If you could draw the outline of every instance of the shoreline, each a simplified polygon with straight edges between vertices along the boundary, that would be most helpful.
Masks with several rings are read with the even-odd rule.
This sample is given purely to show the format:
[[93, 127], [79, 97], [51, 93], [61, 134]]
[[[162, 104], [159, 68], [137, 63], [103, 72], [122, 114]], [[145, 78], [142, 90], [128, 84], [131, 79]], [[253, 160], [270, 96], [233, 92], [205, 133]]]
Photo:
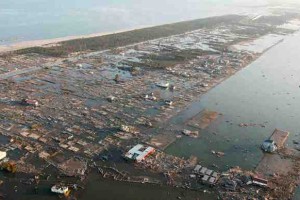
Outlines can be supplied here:
[[209, 28], [224, 23], [235, 23], [245, 17], [244, 15], [226, 15], [222, 16], [217, 16], [176, 22], [159, 25], [150, 25], [140, 26], [130, 29], [124, 29], [112, 32], [103, 32], [84, 35], [61, 37], [63, 38], [57, 38], [41, 40], [26, 41], [5, 45], [0, 45], [0, 54], [3, 54], [16, 51], [20, 51], [21, 54], [28, 53], [35, 53], [57, 57], [76, 52], [89, 50], [98, 51], [120, 47], [164, 37], [181, 34], [203, 28]]
[[123, 29], [118, 30], [109, 32], [98, 32], [89, 34], [77, 35], [73, 35], [48, 39], [43, 39], [29, 40], [21, 41], [9, 44], [6, 44], [0, 45], [0, 54], [5, 53], [11, 52], [23, 49], [37, 47], [50, 47], [61, 46], [57, 44], [59, 43], [80, 39], [88, 39], [92, 38], [97, 37], [112, 35], [129, 32], [132, 31], [138, 31], [143, 29], [159, 27], [178, 24], [183, 23], [188, 23], [194, 21], [203, 20], [207, 20], [213, 18], [220, 18], [224, 16], [236, 15], [237, 16], [243, 16], [244, 15], [237, 14], [228, 14], [224, 15], [218, 15], [192, 19], [186, 20], [181, 20], [169, 23], [154, 25], [141, 25], [133, 28]]
[[[167, 186], [165, 190], [173, 194], [172, 188], [181, 188], [189, 194], [191, 190], [203, 189], [203, 184], [187, 185], [195, 180], [190, 175], [198, 161], [207, 166], [214, 166], [213, 170], [220, 173], [227, 172], [229, 166], [235, 166], [237, 162], [243, 171], [249, 169], [259, 156], [255, 150], [260, 143], [255, 140], [256, 135], [251, 134], [254, 143], [247, 147], [245, 152], [237, 154], [231, 148], [239, 139], [239, 145], [247, 144], [248, 138], [238, 137], [246, 131], [238, 129], [240, 121], [230, 117], [230, 121], [221, 120], [227, 128], [229, 122], [239, 130], [232, 129], [235, 134], [223, 137], [228, 143], [228, 147], [220, 148], [216, 137], [223, 139], [222, 124], [217, 122], [213, 130], [212, 138], [202, 138], [194, 144], [188, 141], [191, 147], [186, 149], [186, 154], [181, 154], [180, 148], [164, 150], [149, 158], [149, 166], [146, 162], [139, 165], [124, 165], [122, 157], [128, 148], [139, 143], [143, 144], [161, 134], [171, 134], [183, 137], [181, 132], [183, 128], [194, 126], [201, 132], [206, 129], [191, 120], [195, 115], [198, 122], [202, 120], [197, 109], [202, 109], [198, 99], [202, 99], [208, 92], [243, 70], [249, 67], [265, 53], [280, 43], [269, 47], [262, 54], [247, 52], [229, 52], [225, 50], [232, 45], [230, 38], [222, 42], [227, 35], [232, 35], [233, 41], [240, 42], [252, 38], [252, 34], [243, 36], [235, 33], [242, 25], [238, 22], [228, 29], [227, 23], [217, 26], [212, 30], [219, 30], [223, 25], [227, 28], [224, 32], [203, 30], [174, 37], [161, 39], [155, 43], [144, 43], [136, 48], [111, 49], [107, 54], [102, 54], [98, 56], [72, 55], [65, 60], [64, 66], [56, 66], [57, 59], [28, 55], [33, 59], [31, 63], [24, 63], [27, 57], [8, 60], [4, 60], [14, 68], [18, 62], [20, 66], [31, 66], [51, 60], [52, 64], [45, 70], [16, 78], [19, 82], [3, 82], [2, 98], [21, 99], [25, 96], [39, 98], [41, 105], [24, 117], [18, 113], [24, 113], [24, 108], [2, 103], [3, 111], [2, 117], [4, 128], [9, 126], [8, 122], [21, 125], [33, 122], [39, 126], [39, 130], [35, 130], [27, 135], [21, 134], [22, 147], [20, 149], [26, 156], [20, 158], [19, 165], [28, 167], [35, 166], [32, 157], [43, 152], [49, 154], [49, 160], [39, 157], [40, 161], [46, 165], [36, 165], [37, 170], [45, 171], [45, 176], [40, 176], [46, 185], [40, 188], [49, 188], [57, 182], [70, 182], [63, 176], [48, 180], [47, 177], [55, 177], [57, 171], [61, 172], [59, 166], [63, 162], [67, 165], [74, 155], [82, 157], [79, 164], [84, 160], [88, 169], [84, 187], [82, 193], [95, 195], [100, 192], [96, 188], [93, 192], [93, 185], [97, 188], [102, 188], [99, 179], [87, 180], [90, 176], [108, 179], [117, 190], [126, 193], [126, 189], [122, 189], [122, 185], [130, 184], [124, 181], [117, 186], [117, 181], [134, 180], [157, 180], [162, 182], [161, 186]], [[115, 66], [120, 66], [118, 74], [125, 72], [127, 63], [132, 67], [142, 64], [141, 72], [119, 84], [119, 80], [112, 81], [115, 74], [105, 72], [106, 65]], [[191, 37], [195, 37], [197, 41], [208, 44], [213, 49], [220, 49], [221, 55], [214, 56], [212, 52], [207, 53], [201, 46], [193, 51], [194, 46], [189, 46]], [[120, 134], [111, 134], [114, 129], [119, 129], [120, 124], [134, 125], [141, 134], [130, 131], [128, 138], [124, 140]], [[157, 83], [163, 80], [175, 85], [176, 92], [168, 97], [169, 92], [152, 86]], [[24, 130], [22, 126], [17, 126], [4, 132], [5, 136], [14, 138], [15, 134]], [[222, 189], [220, 180], [215, 190], [209, 188], [208, 193], [217, 192], [225, 196], [233, 194]], [[156, 95], [159, 91], [158, 101], [148, 102], [142, 97], [151, 92]], [[212, 110], [217, 112], [219, 99], [228, 102], [232, 100], [233, 94], [228, 99], [221, 93]], [[13, 185], [6, 181], [7, 186], [12, 192], [8, 195], [19, 195], [23, 197], [25, 193], [15, 193]], [[167, 107], [161, 103], [169, 99], [174, 99], [175, 107]], [[170, 170], [174, 172], [175, 182], [170, 181], [169, 175], [162, 178], [161, 174], [169, 174]], [[223, 159], [215, 159], [215, 150], [227, 156]], [[117, 102], [108, 102], [102, 103], [110, 95], [117, 98]], [[251, 195], [254, 188], [249, 187], [243, 193], [235, 195]], [[106, 160], [92, 159], [90, 161], [91, 156], [105, 156]], [[148, 194], [143, 190], [133, 187], [139, 195]], [[113, 198], [109, 192], [103, 191], [101, 195], [105, 197]], [[241, 110], [234, 113], [243, 113], [245, 103], [241, 100]], [[40, 193], [31, 199], [36, 199], [49, 194]], [[244, 164], [239, 164], [248, 156], [253, 156], [251, 161], [245, 160]], [[94, 176], [91, 172], [96, 166], [100, 169]], [[196, 145], [205, 147], [196, 151], [192, 149]], [[178, 141], [178, 147], [188, 144], [183, 141]], [[47, 163], [53, 164], [53, 171], [49, 171]], [[87, 44], [94, 43], [94, 39], [85, 39]], [[153, 107], [159, 108], [158, 112], [150, 113]], [[154, 123], [154, 128], [148, 127], [147, 122]], [[211, 141], [209, 148], [201, 144]], [[72, 182], [82, 184], [82, 180], [76, 179]], [[261, 35], [267, 34], [259, 28], [257, 29]], [[130, 35], [121, 39], [126, 40], [129, 36], [137, 38], [135, 34]], [[58, 44], [52, 48], [64, 46], [64, 42]], [[182, 123], [178, 122], [172, 123], [178, 116]], [[203, 199], [203, 194], [199, 191], [196, 195]], [[30, 147], [37, 150], [33, 152], [24, 147]], [[183, 47], [180, 51], [171, 46]], [[124, 195], [124, 199], [133, 199], [129, 196]], [[148, 56], [143, 56], [144, 51], [149, 52]], [[210, 98], [209, 102], [214, 103], [215, 98]], [[21, 189], [23, 182], [17, 180]], [[231, 156], [235, 156], [235, 160], [227, 159]], [[242, 123], [252, 120], [251, 116]], [[141, 58], [137, 62], [131, 58]], [[91, 199], [88, 195], [81, 199]], [[106, 38], [105, 42], [115, 41]], [[194, 178], [202, 180], [197, 174]], [[230, 112], [221, 112], [230, 116]], [[121, 34], [116, 34], [111, 37], [117, 37]], [[96, 46], [103, 48], [101, 43]], [[242, 96], [241, 91], [236, 97]], [[82, 170], [79, 165], [76, 170]], [[75, 198], [80, 194], [74, 193]], [[73, 138], [66, 138], [71, 134]], [[119, 61], [120, 55], [124, 58]], [[62, 134], [65, 130], [68, 135]], [[165, 29], [160, 29], [165, 34]], [[36, 126], [30, 125], [30, 129]], [[78, 150], [74, 151], [74, 145]], [[72, 41], [77, 43], [82, 41]]]
[[101, 32], [83, 35], [74, 35], [70, 36], [47, 39], [33, 40], [23, 41], [15, 43], [4, 45], [0, 45], [0, 54], [10, 52], [27, 48], [38, 47], [48, 47], [59, 46], [58, 43], [68, 41], [79, 39], [86, 39], [95, 37], [99, 37], [103, 36], [112, 35], [120, 33], [124, 33], [130, 31], [140, 30], [141, 29], [155, 27], [154, 26], [147, 26], [143, 26], [137, 27], [130, 29], [123, 29], [111, 32]]

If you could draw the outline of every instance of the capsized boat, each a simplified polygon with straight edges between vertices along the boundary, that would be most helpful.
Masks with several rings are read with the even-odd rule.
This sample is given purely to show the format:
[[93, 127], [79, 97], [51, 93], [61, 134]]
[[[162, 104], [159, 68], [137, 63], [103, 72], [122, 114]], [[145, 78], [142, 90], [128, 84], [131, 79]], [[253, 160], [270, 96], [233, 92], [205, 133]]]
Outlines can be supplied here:
[[68, 196], [70, 193], [70, 189], [66, 186], [59, 185], [55, 185], [51, 187], [51, 192], [59, 194], [65, 194], [63, 195]]
[[164, 88], [168, 88], [170, 85], [170, 83], [166, 82], [160, 82], [156, 84], [158, 87]]

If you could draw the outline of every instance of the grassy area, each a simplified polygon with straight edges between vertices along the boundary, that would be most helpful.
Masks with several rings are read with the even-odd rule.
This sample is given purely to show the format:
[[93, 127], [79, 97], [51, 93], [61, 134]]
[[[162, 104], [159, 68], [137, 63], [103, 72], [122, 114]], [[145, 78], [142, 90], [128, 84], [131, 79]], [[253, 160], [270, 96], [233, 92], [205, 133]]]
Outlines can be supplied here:
[[72, 40], [61, 42], [59, 46], [49, 47], [37, 47], [27, 48], [16, 51], [17, 54], [37, 53], [42, 55], [60, 57], [65, 56], [71, 53], [83, 51], [97, 51], [115, 48], [122, 46], [128, 45], [145, 41], [173, 35], [180, 34], [191, 31], [203, 28], [212, 28], [223, 23], [227, 24], [230, 23], [238, 23], [244, 17], [235, 15], [226, 15], [228, 16], [214, 17], [208, 18], [195, 20], [164, 25], [148, 28], [134, 30], [126, 32], [96, 37]]
[[32, 48], [27, 48], [15, 51], [15, 53], [20, 54], [24, 54], [35, 53], [48, 56], [59, 57], [67, 55], [67, 52], [65, 51], [61, 48], [53, 48], [37, 47], [30, 47]]

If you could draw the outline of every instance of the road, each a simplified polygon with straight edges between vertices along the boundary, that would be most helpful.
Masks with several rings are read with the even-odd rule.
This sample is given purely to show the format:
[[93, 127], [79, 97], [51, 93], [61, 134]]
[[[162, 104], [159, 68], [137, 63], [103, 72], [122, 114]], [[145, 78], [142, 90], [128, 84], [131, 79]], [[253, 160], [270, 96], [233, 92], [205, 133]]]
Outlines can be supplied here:
[[36, 66], [23, 69], [11, 71], [6, 73], [0, 74], [0, 81], [3, 80], [10, 78], [14, 76], [23, 74], [33, 72], [40, 70], [44, 68], [50, 68], [54, 66], [58, 66], [62, 64], [62, 60], [64, 59], [58, 59], [54, 62], [52, 62], [44, 63], [43, 66]]
[[43, 69], [41, 68], [43, 67], [31, 67], [29, 68], [18, 70], [11, 71], [3, 74], [0, 74], [0, 80], [2, 80], [7, 79], [14, 76], [23, 74], [36, 71], [39, 70]]

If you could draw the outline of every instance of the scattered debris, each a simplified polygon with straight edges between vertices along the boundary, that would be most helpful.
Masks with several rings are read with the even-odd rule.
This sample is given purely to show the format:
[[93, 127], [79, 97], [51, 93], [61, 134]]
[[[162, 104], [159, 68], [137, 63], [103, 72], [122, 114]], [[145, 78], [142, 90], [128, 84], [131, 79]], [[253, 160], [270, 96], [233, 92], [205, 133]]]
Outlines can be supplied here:
[[157, 100], [157, 96], [156, 98], [152, 92], [150, 95], [146, 95], [145, 98], [146, 100], [150, 100], [155, 101]]
[[[231, 46], [237, 42], [246, 42], [270, 32], [277, 32], [284, 37], [284, 30], [271, 30], [269, 24], [257, 23], [258, 18], [249, 25], [245, 17], [232, 17], [237, 23], [221, 23], [210, 28], [203, 28], [186, 33], [162, 38], [100, 52], [83, 52], [69, 56], [63, 59], [33, 55], [13, 55], [11, 63], [0, 57], [0, 64], [5, 72], [0, 78], [1, 90], [0, 97], [1, 105], [0, 122], [1, 135], [8, 137], [8, 143], [1, 146], [6, 151], [18, 150], [20, 158], [17, 162], [18, 171], [39, 174], [50, 164], [67, 176], [75, 176], [79, 179], [86, 177], [87, 166], [96, 167], [103, 177], [122, 181], [144, 183], [167, 183], [172, 186], [188, 189], [197, 189], [198, 183], [216, 187], [222, 199], [244, 199], [245, 195], [249, 199], [263, 199], [264, 190], [270, 192], [269, 187], [256, 188], [274, 183], [284, 192], [293, 191], [296, 182], [292, 173], [285, 178], [279, 173], [272, 178], [260, 179], [254, 173], [235, 168], [221, 174], [198, 164], [197, 157], [191, 157], [190, 159], [180, 158], [161, 151], [182, 135], [178, 130], [184, 129], [169, 130], [164, 123], [208, 90], [258, 58], [262, 54], [248, 51], [231, 50]], [[204, 110], [181, 125], [193, 130], [183, 130], [182, 134], [197, 138], [200, 132], [194, 130], [206, 129], [221, 115], [217, 112]], [[135, 170], [122, 171], [117, 166], [108, 166], [115, 158], [112, 149], [116, 151], [117, 157], [122, 155], [127, 159], [136, 161], [131, 165], [139, 169], [145, 169], [157, 174], [164, 174], [163, 181], [143, 176], [135, 176]], [[279, 154], [288, 157], [284, 144], [288, 135], [277, 131], [270, 139], [279, 147], [276, 154], [264, 154], [263, 162], [270, 166], [274, 165], [271, 161], [283, 161]], [[1, 168], [14, 173], [17, 168], [13, 161], [1, 163]], [[20, 106], [20, 102], [12, 99], [21, 99], [25, 96], [39, 98], [39, 100], [24, 99], [21, 104], [29, 106], [44, 105], [36, 109], [30, 109]], [[66, 194], [70, 186], [57, 186], [53, 188], [57, 193]], [[46, 70], [38, 70], [34, 73], [28, 74], [28, 69], [38, 63]], [[265, 124], [241, 123], [240, 127], [256, 126], [265, 128]], [[268, 151], [274, 151], [273, 142], [261, 146]], [[45, 165], [35, 166], [30, 162], [39, 158]], [[140, 143], [124, 154], [124, 150], [139, 142], [147, 142], [148, 147]], [[224, 152], [211, 151], [218, 157], [226, 156]], [[209, 189], [201, 187], [203, 192], [209, 193]], [[284, 171], [298, 172], [289, 168]], [[95, 158], [102, 164], [97, 166]], [[217, 165], [211, 164], [214, 168], [218, 169]], [[20, 70], [14, 71], [17, 65]], [[220, 130], [212, 130], [214, 134]], [[276, 187], [273, 191], [279, 193]], [[135, 126], [124, 125], [129, 123]], [[280, 196], [276, 199], [285, 199]], [[251, 29], [251, 34], [246, 33]]]
[[222, 157], [226, 155], [225, 154], [224, 152], [215, 152], [214, 150], [210, 151], [218, 157]]
[[1, 169], [11, 173], [16, 173], [17, 169], [16, 163], [8, 161], [9, 162], [5, 162], [1, 163]]
[[161, 82], [156, 84], [158, 85], [156, 86], [163, 88], [168, 88], [170, 85], [170, 83], [166, 82]]
[[87, 169], [87, 162], [82, 159], [78, 158], [79, 157], [74, 157], [62, 163], [57, 166], [61, 171], [63, 173], [68, 176], [84, 176]]
[[112, 102], [116, 100], [116, 97], [112, 96], [108, 96], [107, 99], [109, 102]]
[[133, 126], [121, 125], [120, 130], [125, 132], [128, 133], [138, 134], [139, 133], [138, 130], [134, 127]]
[[22, 99], [21, 104], [28, 106], [35, 106], [35, 107], [39, 106], [39, 102], [37, 100], [27, 99]]
[[198, 128], [203, 129], [207, 128], [209, 125], [219, 117], [219, 113], [212, 111], [211, 111], [204, 109], [202, 111], [187, 122], [188, 125]]
[[275, 142], [272, 140], [265, 140], [262, 145], [261, 148], [262, 150], [266, 152], [271, 153], [275, 152], [277, 150], [277, 146]]
[[165, 104], [171, 106], [173, 105], [173, 101], [169, 100], [165, 100]]
[[70, 190], [67, 186], [55, 185], [51, 187], [51, 192], [59, 194], [64, 194], [65, 196], [69, 196], [70, 192]]
[[185, 135], [188, 136], [195, 138], [197, 138], [199, 134], [199, 132], [197, 131], [192, 131], [185, 129], [181, 132]]

